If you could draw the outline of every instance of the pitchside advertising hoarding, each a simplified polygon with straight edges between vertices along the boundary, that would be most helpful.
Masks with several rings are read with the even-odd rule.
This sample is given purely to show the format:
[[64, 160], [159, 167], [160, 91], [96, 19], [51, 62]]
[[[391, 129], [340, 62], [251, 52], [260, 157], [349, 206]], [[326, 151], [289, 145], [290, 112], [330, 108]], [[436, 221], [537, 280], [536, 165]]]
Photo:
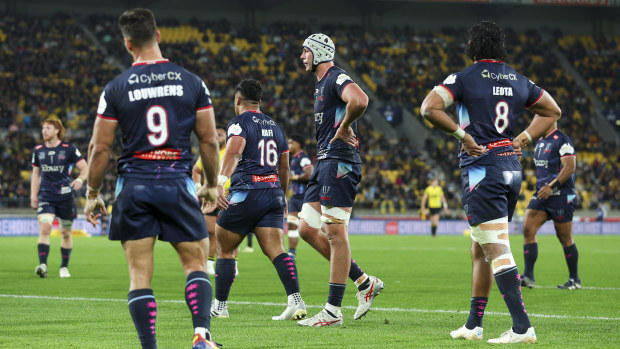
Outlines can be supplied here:
[[[355, 218], [350, 221], [349, 230], [350, 235], [430, 235], [430, 222], [410, 219], [389, 219]], [[14, 217], [4, 218], [0, 217], [0, 236], [38, 236], [38, 223], [35, 217]], [[573, 234], [587, 234], [591, 235], [602, 234], [620, 234], [620, 222], [591, 222], [577, 221], [573, 223]], [[438, 225], [437, 234], [442, 235], [468, 235], [470, 227], [466, 221], [458, 220], [441, 220]], [[101, 224], [94, 227], [83, 218], [80, 217], [74, 221], [73, 227], [74, 233], [94, 236], [103, 235]], [[542, 226], [537, 234], [550, 235], [555, 235], [554, 224], [550, 221]], [[522, 222], [510, 222], [509, 229], [511, 234], [520, 234], [522, 230]], [[54, 220], [53, 229], [58, 229], [58, 220]]]

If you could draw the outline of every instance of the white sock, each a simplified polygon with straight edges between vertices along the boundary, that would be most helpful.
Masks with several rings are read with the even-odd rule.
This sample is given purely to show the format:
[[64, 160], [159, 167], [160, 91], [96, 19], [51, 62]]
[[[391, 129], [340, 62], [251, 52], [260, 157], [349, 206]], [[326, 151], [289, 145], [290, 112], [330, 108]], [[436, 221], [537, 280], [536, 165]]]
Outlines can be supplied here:
[[207, 260], [207, 265], [208, 269], [209, 267], [213, 268], [215, 265], [215, 261], [213, 260]]
[[195, 330], [195, 334], [200, 334], [203, 338], [207, 340], [211, 340], [211, 336], [209, 330], [208, 330], [204, 327], [196, 327]]
[[340, 312], [341, 307], [338, 307], [328, 303], [326, 303], [325, 309], [333, 314], [337, 317]]
[[288, 305], [291, 306], [300, 304], [303, 301], [299, 292], [298, 292], [290, 295], [288, 295]]

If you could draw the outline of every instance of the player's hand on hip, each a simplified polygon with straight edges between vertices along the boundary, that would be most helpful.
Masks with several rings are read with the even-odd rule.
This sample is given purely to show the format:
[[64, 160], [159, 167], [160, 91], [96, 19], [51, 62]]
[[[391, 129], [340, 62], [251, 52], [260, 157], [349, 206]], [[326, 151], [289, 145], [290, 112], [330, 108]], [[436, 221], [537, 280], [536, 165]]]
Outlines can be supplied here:
[[197, 192], [198, 197], [202, 199], [207, 203], [215, 203], [217, 198], [216, 187], [210, 187], [206, 185], [205, 185], [201, 187], [200, 187]]
[[334, 137], [330, 140], [330, 144], [331, 143], [335, 142], [335, 140], [339, 139], [351, 146], [356, 147], [358, 146], [358, 141], [357, 137], [353, 131], [351, 127], [344, 128], [343, 129], [342, 124], [337, 130]]
[[482, 155], [488, 151], [488, 149], [484, 146], [478, 145], [470, 134], [466, 134], [464, 138], [462, 140], [462, 149], [466, 151], [469, 155], [474, 157], [478, 157]]
[[552, 189], [549, 185], [546, 184], [538, 191], [537, 196], [538, 199], [543, 200], [547, 199], [551, 194], [553, 190]]
[[521, 143], [518, 139], [514, 139], [513, 142], [513, 147], [516, 155], [520, 158], [521, 158], [522, 154]]
[[225, 196], [225, 191], [222, 185], [218, 185], [217, 188], [217, 208], [221, 210], [224, 210], [228, 208], [229, 203]]
[[[104, 202], [100, 195], [95, 196], [97, 197], [87, 197], [87, 199], [84, 210], [84, 213], [88, 222], [92, 224], [94, 228], [98, 223], [98, 219], [102, 216], [107, 216], [107, 210]], [[95, 212], [99, 211], [99, 213]]]
[[31, 197], [31, 208], [36, 209], [38, 208], [38, 198], [36, 197]]
[[81, 189], [83, 184], [83, 181], [78, 179], [72, 181], [71, 186], [76, 191]]
[[208, 214], [214, 212], [217, 207], [217, 203], [215, 202], [207, 202], [206, 200], [202, 200], [202, 207], [201, 209], [203, 214]]

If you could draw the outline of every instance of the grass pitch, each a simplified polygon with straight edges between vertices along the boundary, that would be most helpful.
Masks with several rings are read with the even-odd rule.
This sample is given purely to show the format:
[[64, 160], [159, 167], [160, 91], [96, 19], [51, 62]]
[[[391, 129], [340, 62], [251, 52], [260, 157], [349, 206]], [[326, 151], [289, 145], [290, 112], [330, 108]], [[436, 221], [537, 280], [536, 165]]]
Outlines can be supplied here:
[[[400, 348], [489, 347], [488, 343], [450, 339], [449, 332], [463, 325], [468, 315], [471, 282], [470, 239], [462, 236], [440, 236], [433, 240], [428, 236], [350, 236], [353, 257], [366, 272], [380, 277], [387, 285], [366, 317], [358, 321], [352, 319], [357, 303], [354, 284], [349, 281], [343, 304], [344, 326], [335, 328], [301, 328], [294, 321], [274, 322], [270, 316], [279, 314], [285, 307], [286, 297], [273, 266], [257, 247], [253, 253], [241, 253], [239, 260], [240, 274], [234, 282], [229, 301], [230, 319], [212, 319], [211, 329], [215, 340], [230, 348]], [[70, 264], [71, 279], [59, 279], [57, 270], [60, 263], [59, 238], [52, 238], [48, 279], [40, 279], [33, 272], [37, 263], [36, 238], [0, 238], [0, 348], [139, 348], [139, 342], [127, 308], [128, 277], [126, 264], [120, 244], [101, 237], [76, 238]], [[561, 246], [554, 236], [539, 236], [539, 256], [536, 268], [536, 282], [543, 287], [523, 290], [525, 303], [538, 336], [538, 346], [548, 348], [596, 348], [620, 347], [620, 236], [576, 236], [580, 256], [579, 267], [584, 289], [572, 291], [559, 290], [554, 287], [567, 281], [568, 274]], [[152, 285], [158, 303], [157, 334], [159, 348], [189, 348], [193, 334], [190, 315], [183, 298], [185, 279], [175, 252], [169, 244], [157, 242], [155, 256], [155, 271]], [[312, 316], [321, 309], [327, 300], [329, 264], [305, 243], [300, 241], [297, 260], [302, 295]], [[484, 319], [484, 340], [496, 337], [511, 327], [511, 320], [501, 296], [494, 285]], [[523, 269], [521, 236], [511, 236], [511, 242], [519, 270]]]

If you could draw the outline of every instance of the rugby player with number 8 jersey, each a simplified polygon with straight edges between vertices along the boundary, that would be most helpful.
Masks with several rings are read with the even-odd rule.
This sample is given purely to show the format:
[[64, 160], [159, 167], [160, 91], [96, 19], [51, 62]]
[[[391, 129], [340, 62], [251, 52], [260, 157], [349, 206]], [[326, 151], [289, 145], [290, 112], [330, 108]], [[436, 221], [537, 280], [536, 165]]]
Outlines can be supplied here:
[[[481, 340], [483, 336], [482, 319], [494, 278], [513, 320], [512, 327], [498, 338], [489, 340], [490, 343], [535, 343], [537, 338], [526, 311], [521, 292], [520, 277], [510, 248], [508, 227], [518, 199], [522, 177], [519, 159], [521, 149], [543, 134], [561, 115], [560, 109], [550, 95], [504, 62], [507, 55], [505, 49], [505, 36], [501, 28], [493, 22], [483, 21], [469, 29], [467, 52], [474, 63], [462, 71], [450, 75], [430, 92], [422, 103], [421, 112], [424, 117], [444, 132], [450, 133], [461, 141], [460, 160], [463, 204], [471, 229], [472, 279], [472, 294], [469, 317], [465, 325], [449, 334], [454, 338], [464, 338], [470, 340]], [[531, 123], [522, 133], [515, 137], [515, 122], [527, 108], [535, 114]], [[458, 125], [443, 111], [454, 103], [458, 114]]]

